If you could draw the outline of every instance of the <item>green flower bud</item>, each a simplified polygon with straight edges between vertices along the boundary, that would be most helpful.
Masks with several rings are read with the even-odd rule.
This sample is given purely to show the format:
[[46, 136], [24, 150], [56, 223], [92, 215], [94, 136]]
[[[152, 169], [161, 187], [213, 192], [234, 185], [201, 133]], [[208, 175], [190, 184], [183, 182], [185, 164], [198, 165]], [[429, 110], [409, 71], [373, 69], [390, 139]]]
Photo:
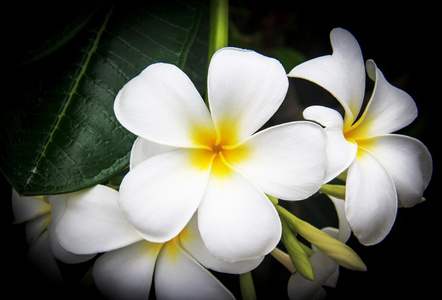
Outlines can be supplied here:
[[314, 280], [314, 273], [313, 268], [308, 256], [303, 249], [300, 242], [298, 241], [296, 237], [293, 233], [289, 228], [286, 223], [283, 219], [281, 219], [282, 227], [282, 239], [281, 239], [283, 243], [286, 248], [292, 262], [296, 270], [305, 278], [309, 280]]
[[333, 238], [327, 234], [308, 223], [299, 219], [281, 206], [277, 205], [276, 208], [281, 218], [285, 220], [290, 227], [325, 254], [334, 260], [340, 265], [348, 269], [360, 271], [366, 271], [366, 266], [358, 255], [350, 247], [338, 240]]

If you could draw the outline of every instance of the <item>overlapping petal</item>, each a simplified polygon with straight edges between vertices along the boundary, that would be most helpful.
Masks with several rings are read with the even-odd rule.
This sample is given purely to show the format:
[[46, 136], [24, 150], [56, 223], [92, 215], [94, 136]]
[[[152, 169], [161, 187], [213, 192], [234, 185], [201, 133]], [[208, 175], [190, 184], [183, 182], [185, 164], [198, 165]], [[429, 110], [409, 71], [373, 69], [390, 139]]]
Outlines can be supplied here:
[[132, 169], [139, 164], [152, 157], [177, 148], [172, 147], [161, 144], [155, 143], [140, 137], [138, 137], [135, 141], [133, 145], [131, 150], [130, 165], [130, 169]]
[[151, 65], [125, 85], [120, 91], [115, 99], [114, 110], [117, 118], [124, 127], [137, 135], [157, 143], [179, 147], [193, 147], [195, 143], [193, 135], [196, 127], [213, 128], [213, 124], [208, 111], [200, 95], [186, 74], [174, 65], [161, 63]]
[[358, 115], [362, 105], [365, 91], [365, 71], [363, 57], [357, 40], [347, 31], [341, 28], [336, 28], [331, 31], [330, 36], [331, 42], [333, 49], [333, 54], [316, 58], [303, 63], [295, 67], [289, 74], [290, 77], [296, 77], [305, 79], [314, 82], [330, 92], [341, 104], [345, 110], [345, 127], [349, 127], [354, 122]]
[[375, 244], [383, 240], [385, 236], [389, 233], [396, 217], [398, 203], [396, 189], [392, 179], [386, 170], [374, 156], [369, 152], [360, 148], [358, 151], [357, 157], [348, 170], [346, 186], [346, 216], [355, 235], [363, 245], [369, 245]]
[[[326, 233], [344, 243], [346, 243], [350, 237], [351, 233], [351, 227], [350, 227], [345, 214], [345, 200], [336, 198], [332, 196], [328, 196], [332, 201], [334, 205], [337, 212], [339, 223], [338, 229], [336, 233], [334, 234], [333, 235], [329, 228], [326, 232]], [[333, 227], [331, 231], [335, 230]]]
[[155, 285], [156, 295], [158, 299], [234, 299], [234, 297], [216, 278], [189, 255], [175, 242], [172, 241], [165, 244], [158, 258], [155, 270]]
[[281, 235], [281, 224], [277, 213], [273, 205], [265, 195], [258, 188], [245, 178], [236, 172], [231, 172], [230, 175], [219, 178], [213, 175], [209, 180], [205, 195], [198, 210], [198, 217], [199, 229], [204, 243], [211, 254], [217, 258], [231, 262], [249, 259], [257, 259], [269, 253], [279, 242]]
[[43, 197], [22, 197], [12, 188], [12, 194], [11, 198], [12, 204], [12, 208], [14, 216], [14, 223], [20, 223], [28, 221], [36, 217], [46, 213], [49, 213], [51, 210], [49, 203], [44, 200], [43, 201]]
[[119, 207], [118, 200], [118, 192], [105, 186], [97, 185], [91, 189], [73, 194], [68, 198], [66, 210], [63, 215], [56, 224], [55, 233], [61, 245], [70, 252], [77, 254], [90, 254], [112, 250], [126, 246], [142, 239], [137, 233]]
[[[252, 181], [265, 193], [286, 200], [299, 200], [304, 199], [316, 192], [323, 183], [325, 165], [326, 137], [321, 127], [311, 122], [293, 122], [272, 127], [261, 131], [245, 141], [238, 149], [243, 148], [248, 149], [247, 158], [231, 163], [232, 167]], [[226, 154], [226, 159], [230, 164], [229, 156]]]
[[55, 227], [52, 222], [48, 229], [50, 250], [54, 257], [61, 261], [65, 263], [72, 264], [81, 263], [87, 261], [91, 259], [96, 255], [95, 253], [89, 254], [75, 254], [67, 250], [61, 246], [55, 232]]
[[100, 292], [108, 298], [117, 300], [126, 299], [130, 300], [147, 299], [150, 291], [156, 260], [163, 244], [150, 243], [146, 241], [140, 241], [129, 246], [106, 253], [99, 257], [94, 265], [93, 272], [94, 280]]
[[326, 154], [327, 162], [325, 174], [324, 183], [328, 182], [333, 179], [349, 167], [356, 155], [357, 151], [357, 144], [353, 142], [349, 142], [345, 137], [343, 133], [343, 125], [344, 127], [342, 116], [336, 110], [321, 106], [310, 106], [304, 110], [303, 115], [305, 119], [315, 121], [325, 127], [324, 130], [327, 136], [327, 150]]
[[388, 82], [372, 60], [366, 62], [367, 72], [370, 78], [375, 81], [375, 87], [373, 93], [361, 118], [352, 126], [351, 135], [354, 137], [371, 137], [380, 134], [385, 134], [394, 132], [410, 124], [417, 116], [417, 108], [413, 99], [405, 92], [393, 86]]
[[230, 138], [229, 142], [235, 144], [248, 137], [259, 129], [275, 112], [279, 107], [284, 99], [288, 88], [288, 81], [286, 73], [282, 65], [276, 60], [259, 54], [253, 51], [234, 48], [223, 48], [215, 53], [211, 60], [208, 73], [208, 88], [210, 109], [214, 122], [222, 137], [228, 136], [234, 131], [235, 136]]
[[[77, 263], [81, 263], [87, 261], [91, 259], [95, 256], [95, 253], [82, 255], [82, 254], [78, 255], [70, 252], [60, 245], [59, 239], [56, 234], [56, 225], [65, 213], [67, 206], [68, 200], [71, 198], [75, 199], [82, 196], [83, 192], [76, 192], [67, 194], [55, 195], [47, 196], [47, 199], [50, 204], [51, 208], [51, 214], [48, 216], [50, 221], [47, 226], [47, 231], [49, 238], [50, 251], [54, 257], [63, 262], [71, 264]], [[44, 215], [39, 217], [40, 218], [44, 217]]]
[[184, 250], [197, 260], [201, 264], [205, 267], [220, 272], [235, 274], [240, 274], [245, 273], [254, 269], [262, 262], [264, 256], [254, 259], [232, 262], [223, 261], [212, 256], [205, 246], [200, 234], [198, 227], [198, 219], [196, 213], [184, 230], [180, 234], [180, 244]]
[[423, 143], [418, 140], [407, 136], [391, 134], [380, 135], [368, 140], [364, 143], [360, 142], [361, 146], [370, 150], [386, 170], [393, 180], [396, 187], [399, 200], [402, 205], [406, 207], [410, 207], [420, 202], [423, 194], [430, 181], [432, 173], [432, 159], [430, 153]]
[[50, 224], [51, 220], [51, 216], [50, 212], [45, 214], [41, 215], [32, 219], [27, 222], [25, 226], [26, 230], [26, 239], [28, 243], [28, 244], [32, 244], [35, 240], [39, 238], [42, 233], [47, 230], [49, 224]]
[[192, 157], [196, 154], [191, 151], [199, 150], [179, 148], [153, 157], [145, 161], [134, 168], [126, 175], [121, 184], [119, 201], [121, 209], [125, 212], [129, 220], [145, 239], [154, 242], [166, 242], [180, 233], [196, 211], [202, 199], [209, 175], [209, 167], [202, 170], [195, 166]]
[[52, 255], [49, 239], [49, 232], [45, 232], [39, 236], [30, 247], [27, 257], [32, 265], [42, 272], [42, 275], [52, 284], [56, 284], [61, 286], [63, 281], [61, 274], [56, 261], [53, 254]]

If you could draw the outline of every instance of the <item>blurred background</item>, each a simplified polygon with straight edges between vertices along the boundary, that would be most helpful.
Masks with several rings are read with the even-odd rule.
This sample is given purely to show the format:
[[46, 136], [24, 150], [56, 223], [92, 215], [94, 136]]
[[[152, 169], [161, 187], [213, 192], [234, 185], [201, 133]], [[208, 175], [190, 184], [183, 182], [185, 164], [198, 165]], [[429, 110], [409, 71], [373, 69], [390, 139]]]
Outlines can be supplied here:
[[[361, 256], [369, 271], [362, 273], [340, 268], [340, 277], [336, 289], [327, 289], [328, 299], [391, 298], [400, 299], [431, 299], [436, 296], [441, 275], [437, 272], [441, 267], [439, 244], [440, 197], [436, 192], [440, 179], [439, 169], [440, 153], [437, 147], [441, 136], [438, 111], [440, 98], [440, 47], [439, 43], [441, 24], [436, 14], [437, 8], [424, 2], [395, 5], [371, 2], [351, 2], [347, 5], [326, 4], [291, 1], [230, 1], [230, 45], [251, 49], [280, 60], [288, 72], [297, 64], [305, 60], [332, 53], [328, 34], [334, 27], [341, 27], [350, 31], [359, 42], [365, 60], [372, 58], [390, 83], [410, 94], [416, 102], [419, 112], [418, 119], [400, 132], [419, 139], [428, 147], [433, 157], [433, 178], [424, 195], [427, 201], [412, 208], [399, 208], [395, 225], [384, 241], [377, 245], [366, 247], [362, 245], [352, 236], [347, 244]], [[27, 249], [24, 233], [24, 226], [11, 224], [13, 220], [10, 202], [10, 185], [1, 177], [1, 211], [2, 253], [8, 279], [2, 281], [2, 290], [16, 293], [18, 299], [27, 295], [52, 297], [61, 292], [44, 281], [25, 261]], [[297, 80], [292, 80], [286, 102], [271, 121], [276, 123], [299, 119], [303, 109], [309, 105], [326, 101], [332, 105], [338, 104], [330, 95], [314, 85]], [[286, 299], [286, 286], [290, 274], [269, 256], [257, 270], [253, 271], [258, 299]], [[27, 41], [16, 36], [24, 31], [16, 25], [37, 26], [34, 22], [40, 11], [29, 11], [24, 7], [15, 7], [8, 12], [15, 18], [15, 26], [9, 27], [3, 24], [2, 29], [10, 34], [10, 51], [17, 53]], [[75, 274], [84, 274], [86, 266], [62, 266], [73, 279], [60, 291], [64, 294], [91, 298], [100, 297], [93, 287], [81, 287]], [[319, 196], [310, 201], [296, 204], [297, 212], [318, 227], [325, 226], [320, 219], [311, 218], [317, 206], [321, 207], [328, 202]], [[237, 296], [238, 290], [236, 279], [222, 274], [217, 274]], [[46, 13], [41, 15], [46, 17], [49, 6], [42, 6]], [[2, 99], [5, 104], [15, 99]], [[369, 94], [372, 86], [366, 85]]]

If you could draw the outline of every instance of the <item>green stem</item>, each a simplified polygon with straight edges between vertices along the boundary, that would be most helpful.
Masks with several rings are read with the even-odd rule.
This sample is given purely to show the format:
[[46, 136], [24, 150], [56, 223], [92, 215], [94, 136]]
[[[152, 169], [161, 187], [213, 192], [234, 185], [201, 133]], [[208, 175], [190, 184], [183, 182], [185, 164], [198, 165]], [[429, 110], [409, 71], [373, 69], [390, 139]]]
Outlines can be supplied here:
[[279, 262], [289, 270], [292, 274], [296, 272], [296, 269], [293, 264], [290, 257], [287, 253], [283, 251], [278, 248], [274, 248], [270, 254]]
[[246, 272], [248, 273], [240, 274], [239, 276], [240, 284], [242, 299], [247, 300], [256, 300], [256, 294], [255, 290], [252, 276], [251, 272]]
[[[214, 53], [218, 50], [224, 47], [228, 46], [228, 32], [229, 10], [229, 4], [228, 0], [210, 0], [210, 29], [209, 33], [208, 56], [208, 66], [210, 63], [210, 61]], [[205, 103], [209, 110], [208, 90], [205, 94]]]
[[346, 191], [346, 186], [344, 185], [328, 184], [324, 184], [319, 190], [319, 192], [321, 192], [330, 196], [332, 196], [341, 199], [345, 199]]
[[228, 0], [211, 0], [210, 5], [210, 25], [208, 58], [209, 62], [214, 53], [218, 50], [228, 45], [228, 32], [229, 10], [229, 4]]

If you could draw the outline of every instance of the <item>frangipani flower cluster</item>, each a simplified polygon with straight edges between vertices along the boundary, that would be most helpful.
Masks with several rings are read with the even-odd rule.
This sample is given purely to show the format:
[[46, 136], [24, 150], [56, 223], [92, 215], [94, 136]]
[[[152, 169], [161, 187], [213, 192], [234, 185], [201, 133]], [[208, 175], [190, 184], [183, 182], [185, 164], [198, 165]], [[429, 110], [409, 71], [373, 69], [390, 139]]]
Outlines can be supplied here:
[[[431, 177], [432, 165], [431, 157], [425, 146], [415, 139], [391, 133], [409, 124], [417, 115], [416, 106], [408, 94], [390, 85], [372, 61], [367, 62], [367, 75], [376, 82], [374, 92], [362, 116], [358, 119], [365, 88], [365, 71], [358, 43], [351, 34], [341, 28], [331, 32], [333, 55], [317, 58], [300, 65], [287, 74], [278, 61], [249, 50], [225, 47], [214, 54], [209, 65], [207, 84], [207, 106], [186, 74], [174, 65], [162, 63], [152, 64], [122, 88], [115, 99], [114, 110], [119, 122], [138, 137], [132, 147], [129, 170], [117, 190], [101, 185], [71, 194], [38, 198], [20, 198], [14, 193], [13, 203], [17, 221], [23, 222], [40, 215], [37, 226], [40, 232], [49, 225], [48, 234], [53, 256], [71, 264], [95, 258], [92, 274], [98, 289], [107, 297], [113, 299], [148, 299], [153, 284], [157, 298], [232, 299], [233, 295], [209, 270], [242, 275], [258, 267], [266, 255], [270, 253], [293, 273], [288, 283], [288, 292], [291, 299], [307, 299], [323, 295], [322, 285], [336, 286], [339, 265], [354, 270], [366, 270], [364, 263], [345, 243], [353, 232], [363, 244], [373, 244], [383, 240], [393, 224], [398, 205], [411, 206], [419, 202]], [[307, 79], [321, 85], [333, 94], [345, 108], [344, 118], [331, 108], [315, 106], [304, 110], [305, 121], [290, 122], [266, 128], [266, 124], [283, 102], [289, 85], [288, 76]], [[278, 199], [293, 201], [304, 200], [319, 191], [324, 184], [346, 173], [344, 200], [331, 197], [339, 219], [339, 228], [318, 229], [296, 217], [278, 203]], [[299, 240], [299, 235], [311, 244], [311, 248]], [[278, 244], [286, 248], [286, 253], [277, 248]], [[52, 222], [47, 216], [52, 211]]]

